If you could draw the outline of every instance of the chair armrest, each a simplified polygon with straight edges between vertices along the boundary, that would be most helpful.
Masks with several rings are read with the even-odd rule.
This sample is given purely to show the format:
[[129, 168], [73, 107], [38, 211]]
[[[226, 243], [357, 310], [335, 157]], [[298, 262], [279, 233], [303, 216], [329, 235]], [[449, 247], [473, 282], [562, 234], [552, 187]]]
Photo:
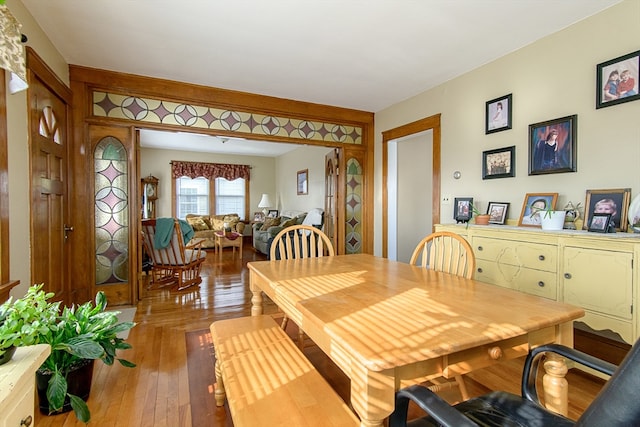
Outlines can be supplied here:
[[185, 245], [185, 249], [196, 250], [196, 249], [200, 249], [203, 243], [206, 239], [200, 239], [196, 241], [194, 242], [194, 240], [192, 238], [191, 242], [193, 242], [195, 243], [193, 243], [189, 245]]
[[253, 228], [254, 232], [260, 230], [264, 223], [262, 222], [255, 222], [257, 223], [253, 223]]
[[548, 352], [556, 354], [578, 363], [610, 376], [613, 374], [617, 367], [616, 365], [597, 358], [593, 356], [566, 346], [557, 344], [541, 345], [535, 348], [530, 351], [525, 360], [521, 388], [522, 397], [540, 405], [536, 384], [536, 378], [540, 361], [542, 355]]
[[407, 416], [409, 401], [411, 400], [427, 413], [440, 425], [447, 427], [478, 427], [478, 425], [451, 406], [444, 400], [427, 388], [420, 385], [413, 385], [398, 391], [396, 397], [395, 409], [389, 419], [389, 427], [406, 427]]

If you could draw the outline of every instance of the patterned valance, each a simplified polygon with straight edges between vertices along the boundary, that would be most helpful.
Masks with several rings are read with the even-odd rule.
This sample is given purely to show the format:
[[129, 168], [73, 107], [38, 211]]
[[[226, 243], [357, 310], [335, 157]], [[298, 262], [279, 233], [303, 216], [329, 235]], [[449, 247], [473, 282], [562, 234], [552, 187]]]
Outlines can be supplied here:
[[14, 93], [27, 88], [26, 68], [25, 64], [24, 49], [22, 43], [21, 25], [14, 17], [5, 4], [0, 4], [0, 67], [12, 72], [9, 88], [10, 92]]
[[240, 178], [244, 178], [245, 180], [249, 180], [251, 167], [249, 165], [227, 164], [192, 162], [178, 161], [171, 161], [172, 178], [175, 179], [185, 176], [194, 179], [198, 177], [204, 177], [208, 179], [224, 178], [230, 181]]

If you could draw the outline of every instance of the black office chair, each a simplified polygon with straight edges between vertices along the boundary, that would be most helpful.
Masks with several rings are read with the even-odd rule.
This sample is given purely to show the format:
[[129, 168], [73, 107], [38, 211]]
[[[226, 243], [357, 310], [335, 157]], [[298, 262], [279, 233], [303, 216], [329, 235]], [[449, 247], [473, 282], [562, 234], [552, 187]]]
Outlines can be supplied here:
[[[425, 387], [419, 385], [408, 387], [397, 392], [395, 410], [389, 420], [389, 427], [431, 427], [436, 426], [465, 427], [469, 426], [538, 427], [552, 426], [556, 427], [573, 426], [607, 427], [640, 426], [640, 404], [637, 403], [640, 390], [640, 345], [638, 340], [618, 367], [612, 364], [568, 347], [554, 344], [537, 347], [530, 352], [525, 361], [521, 389], [522, 397], [510, 393], [499, 391], [476, 397], [452, 406]], [[545, 409], [539, 401], [536, 388], [536, 375], [541, 357], [544, 352], [552, 352], [564, 357], [611, 376], [600, 392], [578, 420], [574, 421]], [[428, 416], [407, 422], [408, 405], [410, 400], [414, 402], [428, 414]]]

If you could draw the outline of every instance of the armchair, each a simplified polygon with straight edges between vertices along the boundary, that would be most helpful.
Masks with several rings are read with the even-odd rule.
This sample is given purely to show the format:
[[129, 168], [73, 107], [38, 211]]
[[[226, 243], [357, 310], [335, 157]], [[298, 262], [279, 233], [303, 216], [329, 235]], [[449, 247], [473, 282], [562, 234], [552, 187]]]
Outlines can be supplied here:
[[[541, 346], [531, 350], [525, 361], [521, 387], [522, 397], [499, 391], [471, 399], [452, 406], [425, 387], [417, 385], [397, 391], [395, 410], [389, 420], [389, 427], [416, 427], [439, 426], [465, 427], [470, 426], [523, 426], [540, 427], [551, 426], [616, 427], [640, 425], [640, 407], [637, 403], [637, 392], [640, 387], [640, 345], [638, 340], [617, 369], [615, 365], [568, 347], [555, 344]], [[545, 352], [551, 352], [603, 373], [611, 376], [600, 392], [576, 422], [543, 408], [538, 398], [536, 386], [536, 375], [540, 359]], [[407, 422], [408, 402], [414, 401], [428, 416]]]

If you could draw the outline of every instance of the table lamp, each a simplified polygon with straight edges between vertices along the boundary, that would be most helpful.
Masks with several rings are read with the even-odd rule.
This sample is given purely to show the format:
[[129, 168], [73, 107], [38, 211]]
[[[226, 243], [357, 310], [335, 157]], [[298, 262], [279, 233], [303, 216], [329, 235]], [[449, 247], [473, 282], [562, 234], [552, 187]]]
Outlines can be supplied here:
[[260, 201], [258, 205], [258, 208], [263, 208], [263, 212], [266, 218], [268, 212], [268, 208], [273, 206], [268, 195], [269, 194], [263, 193]]

